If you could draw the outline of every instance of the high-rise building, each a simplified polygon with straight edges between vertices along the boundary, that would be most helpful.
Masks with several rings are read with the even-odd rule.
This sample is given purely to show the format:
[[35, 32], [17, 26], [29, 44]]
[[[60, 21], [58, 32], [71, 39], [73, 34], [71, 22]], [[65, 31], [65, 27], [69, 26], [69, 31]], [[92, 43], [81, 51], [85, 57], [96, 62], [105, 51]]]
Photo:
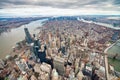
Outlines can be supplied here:
[[82, 72], [83, 71], [79, 71], [77, 75], [77, 79], [80, 80], [82, 80], [84, 76]]
[[28, 28], [24, 28], [25, 33], [26, 37], [25, 38], [28, 44], [31, 43], [33, 42], [31, 41], [33, 41], [31, 36], [28, 30]]
[[57, 38], [56, 45], [59, 49], [61, 47], [60, 44], [61, 46], [60, 38]]
[[64, 58], [56, 57], [53, 59], [53, 64], [55, 69], [56, 69], [59, 74], [60, 75], [64, 75], [65, 71], [64, 62]]
[[87, 47], [88, 41], [87, 37], [85, 40], [84, 38], [84, 43], [82, 44], [86, 47]]
[[52, 77], [51, 75], [52, 79], [53, 80], [58, 80], [59, 76], [57, 71], [55, 70], [57, 69], [53, 69], [52, 72]]
[[50, 31], [48, 34], [48, 39], [50, 43], [52, 40], [52, 35]]
[[78, 57], [75, 61], [75, 76], [78, 72], [79, 70], [79, 63], [80, 59]]
[[38, 56], [41, 62], [46, 62], [46, 54], [47, 53], [43, 52], [40, 51]]
[[66, 53], [65, 48], [63, 45], [61, 48], [62, 53], [65, 55], [65, 51]]
[[40, 40], [38, 39], [34, 39], [34, 46], [38, 46], [40, 49], [41, 43], [40, 45]]
[[75, 78], [75, 74], [73, 70], [71, 70], [69, 76], [69, 80], [77, 80]]
[[33, 52], [38, 59], [38, 53], [39, 47], [37, 46], [33, 46]]

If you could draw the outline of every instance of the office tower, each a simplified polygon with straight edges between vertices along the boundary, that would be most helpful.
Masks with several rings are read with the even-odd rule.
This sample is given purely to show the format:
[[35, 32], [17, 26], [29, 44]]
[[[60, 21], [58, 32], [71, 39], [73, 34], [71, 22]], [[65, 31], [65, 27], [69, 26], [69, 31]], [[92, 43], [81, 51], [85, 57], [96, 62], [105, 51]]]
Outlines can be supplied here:
[[56, 46], [57, 39], [54, 37], [52, 43], [52, 48], [55, 48]]
[[42, 75], [41, 73], [38, 79], [39, 80], [50, 80], [49, 74], [44, 72], [43, 73]]
[[65, 46], [62, 46], [61, 49], [62, 52], [65, 56]]
[[41, 62], [46, 62], [46, 55], [45, 51], [41, 52], [43, 51], [39, 51], [38, 54], [38, 58], [39, 58]]
[[70, 46], [70, 37], [68, 37], [67, 42], [67, 48], [71, 47]]
[[52, 79], [53, 80], [58, 80], [59, 78], [58, 71], [57, 73], [56, 69], [53, 69], [52, 72], [52, 77], [51, 75]]
[[64, 58], [61, 58], [56, 56], [53, 60], [53, 64], [55, 69], [56, 69], [59, 74], [63, 76], [65, 71], [64, 62]]
[[78, 72], [79, 70], [79, 63], [80, 59], [78, 57], [75, 61], [75, 76]]
[[84, 43], [83, 43], [85, 47], [87, 47], [88, 41], [87, 37], [85, 40], [84, 38]]
[[70, 38], [70, 47], [73, 43], [73, 42], [75, 39], [74, 35], [71, 35]]
[[16, 61], [16, 63], [18, 67], [22, 73], [23, 74], [25, 74], [28, 68], [28, 66], [25, 61], [21, 59], [20, 61]]
[[[33, 42], [32, 44], [31, 42], [30, 47], [31, 57], [35, 62], [38, 56], [37, 53], [38, 48], [39, 49], [36, 45], [35, 47]], [[36, 50], [36, 49], [37, 49], [37, 50]]]
[[82, 80], [84, 76], [82, 72], [83, 71], [79, 71], [77, 75], [77, 79], [80, 80]]
[[51, 65], [48, 64], [43, 62], [40, 67], [40, 69], [44, 72], [48, 73], [50, 75], [52, 67], [51, 69]]
[[48, 39], [50, 43], [52, 40], [52, 35], [50, 31], [48, 34]]
[[68, 77], [69, 77], [70, 73], [71, 69], [72, 70], [71, 66], [67, 65], [65, 69], [65, 76]]
[[34, 39], [36, 36], [34, 33], [33, 35]]
[[65, 41], [62, 41], [61, 44], [61, 48], [60, 49], [65, 56], [66, 49], [65, 45]]
[[51, 43], [51, 48], [55, 48], [56, 47], [56, 43], [57, 42], [53, 41]]
[[90, 35], [94, 35], [94, 28], [91, 28], [90, 32], [89, 30], [90, 34]]
[[40, 49], [41, 43], [40, 45], [40, 40], [38, 39], [34, 39], [34, 46], [38, 46]]
[[47, 56], [51, 56], [53, 52], [51, 48], [47, 48]]
[[[35, 40], [37, 41], [33, 41], [35, 42], [31, 44], [31, 45], [32, 58], [35, 60], [40, 60], [42, 62], [46, 62], [46, 46], [44, 45], [40, 45], [38, 40]], [[41, 49], [40, 50], [40, 48], [41, 48]]]
[[37, 79], [33, 74], [30, 78], [30, 80], [37, 80]]
[[60, 42], [60, 38], [57, 38], [56, 44], [59, 49], [61, 44]]
[[51, 67], [49, 64], [43, 62], [40, 67], [39, 67], [41, 71], [39, 75], [39, 80], [50, 80]]
[[27, 44], [32, 43], [32, 41], [33, 41], [31, 36], [28, 30], [28, 28], [24, 28], [25, 33], [26, 37], [25, 36], [26, 42], [29, 43]]
[[16, 45], [18, 49], [23, 48], [25, 43], [23, 42], [25, 41], [20, 41], [16, 43]]
[[38, 53], [39, 47], [37, 46], [33, 46], [33, 52], [36, 57], [37, 59], [38, 57]]
[[74, 62], [74, 58], [72, 53], [70, 53], [68, 57], [68, 63], [73, 64]]
[[15, 48], [18, 50], [22, 48], [23, 47], [19, 44], [21, 43], [16, 43]]
[[33, 68], [35, 72], [40, 73], [41, 73], [41, 69], [40, 68], [41, 64], [37, 63], [33, 66], [35, 67]]
[[0, 60], [0, 68], [4, 68], [4, 66], [5, 62], [1, 59]]
[[69, 80], [77, 80], [75, 78], [75, 74], [73, 70], [71, 70], [69, 76]]

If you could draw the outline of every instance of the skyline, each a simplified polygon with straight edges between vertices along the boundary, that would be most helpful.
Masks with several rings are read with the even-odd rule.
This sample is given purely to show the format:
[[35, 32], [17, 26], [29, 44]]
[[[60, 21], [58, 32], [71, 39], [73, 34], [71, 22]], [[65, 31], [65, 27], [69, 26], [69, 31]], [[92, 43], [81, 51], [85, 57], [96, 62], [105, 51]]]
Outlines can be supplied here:
[[22, 17], [21, 16], [27, 17], [28, 16], [37, 16], [35, 15], [42, 16], [64, 16], [69, 15], [67, 16], [82, 15], [120, 15], [120, 1], [118, 0], [105, 0], [107, 1], [102, 0], [98, 1], [99, 0], [85, 0], [87, 1], [79, 0], [70, 1], [68, 0], [43, 0], [45, 1], [39, 0], [26, 0], [28, 1], [20, 0], [1, 0], [0, 7], [0, 15], [3, 16]]

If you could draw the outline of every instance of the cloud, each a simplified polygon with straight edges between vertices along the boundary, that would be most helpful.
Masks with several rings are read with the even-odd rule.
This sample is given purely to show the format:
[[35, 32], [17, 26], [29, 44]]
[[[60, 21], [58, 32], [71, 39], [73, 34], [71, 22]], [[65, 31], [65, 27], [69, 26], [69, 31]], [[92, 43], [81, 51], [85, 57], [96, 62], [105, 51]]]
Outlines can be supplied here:
[[120, 6], [120, 0], [113, 0], [113, 3], [116, 5]]
[[[13, 9], [17, 8], [23, 10], [25, 8], [29, 8], [33, 9], [33, 8], [35, 9], [36, 8], [38, 9], [39, 7], [39, 10], [43, 9], [43, 7], [49, 8], [45, 10], [47, 10], [51, 8], [53, 10], [57, 10], [58, 8], [61, 12], [62, 9], [63, 11], [66, 10], [74, 10], [76, 12], [78, 12], [78, 11], [75, 10], [80, 10], [79, 12], [81, 12], [87, 10], [87, 13], [96, 12], [96, 13], [101, 12], [106, 14], [107, 11], [107, 13], [110, 12], [109, 14], [117, 14], [115, 13], [119, 14], [120, 12], [120, 0], [0, 0], [0, 9]], [[26, 9], [28, 12], [32, 12], [30, 11], [29, 11]], [[93, 11], [90, 11], [91, 10]]]
[[[37, 6], [48, 6], [56, 8], [78, 8], [83, 7], [87, 5], [92, 5], [100, 7], [102, 7], [97, 5], [103, 5], [104, 3], [111, 4], [110, 2], [112, 1], [108, 0], [84, 0], [86, 1], [82, 0], [1, 0], [0, 5], [1, 8], [9, 8], [10, 7], [10, 8], [19, 6], [19, 7], [23, 5], [26, 5], [27, 8], [28, 5]], [[116, 4], [120, 4], [120, 1], [118, 0], [114, 0], [113, 3]], [[9, 5], [13, 5], [13, 6], [9, 6]]]
[[57, 16], [63, 16], [78, 15], [97, 15], [95, 14], [100, 15], [106, 15], [111, 14], [112, 15], [116, 14], [120, 14], [120, 12], [118, 11], [107, 11], [92, 9], [94, 8], [89, 9], [89, 12], [86, 8], [76, 9], [63, 9], [48, 7], [42, 7], [42, 6], [38, 8], [16, 8], [12, 9], [14, 8], [10, 9], [9, 8], [7, 9], [1, 9], [0, 11], [0, 15], [5, 16], [12, 16], [17, 17], [21, 16], [19, 17], [23, 16], [27, 17], [28, 16], [33, 16], [37, 15], [44, 16], [54, 16], [52, 15]]

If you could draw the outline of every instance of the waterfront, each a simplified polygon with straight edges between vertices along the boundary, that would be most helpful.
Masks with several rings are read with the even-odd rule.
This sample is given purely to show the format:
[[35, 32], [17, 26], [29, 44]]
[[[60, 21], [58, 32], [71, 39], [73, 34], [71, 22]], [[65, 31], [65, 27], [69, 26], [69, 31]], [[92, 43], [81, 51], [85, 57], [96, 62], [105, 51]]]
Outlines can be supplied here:
[[[36, 33], [36, 34], [40, 31], [36, 28], [39, 27], [43, 24], [41, 22], [47, 19], [44, 19], [42, 20], [33, 21], [28, 24], [23, 25], [17, 28], [12, 29], [8, 32], [5, 32], [0, 35], [0, 58], [4, 58], [7, 54], [11, 53], [11, 50], [13, 46], [15, 46], [16, 43], [24, 39], [25, 37], [24, 31], [24, 27], [27, 27], [30, 31], [31, 34]], [[90, 21], [86, 21], [82, 19], [81, 21], [88, 23], [92, 22]], [[109, 26], [108, 24], [107, 27], [109, 27], [115, 29], [117, 28], [111, 27], [111, 25]], [[107, 26], [103, 24], [101, 25], [104, 25], [105, 27]]]
[[97, 22], [85, 20], [86, 19], [80, 19], [78, 16], [78, 20], [83, 22], [95, 24], [107, 27], [112, 29], [119, 30], [120, 30], [120, 27], [119, 26], [115, 27], [114, 26], [110, 24]]
[[27, 27], [32, 35], [34, 32], [36, 34], [40, 31], [36, 28], [39, 27], [41, 27], [42, 23], [42, 21], [46, 20], [47, 19], [43, 19], [41, 20], [33, 21], [28, 24], [23, 25], [17, 28], [12, 29], [8, 32], [5, 32], [0, 35], [0, 58], [4, 58], [7, 54], [11, 53], [12, 47], [16, 45], [15, 44], [21, 40], [23, 40], [25, 37], [24, 31], [24, 27]]

